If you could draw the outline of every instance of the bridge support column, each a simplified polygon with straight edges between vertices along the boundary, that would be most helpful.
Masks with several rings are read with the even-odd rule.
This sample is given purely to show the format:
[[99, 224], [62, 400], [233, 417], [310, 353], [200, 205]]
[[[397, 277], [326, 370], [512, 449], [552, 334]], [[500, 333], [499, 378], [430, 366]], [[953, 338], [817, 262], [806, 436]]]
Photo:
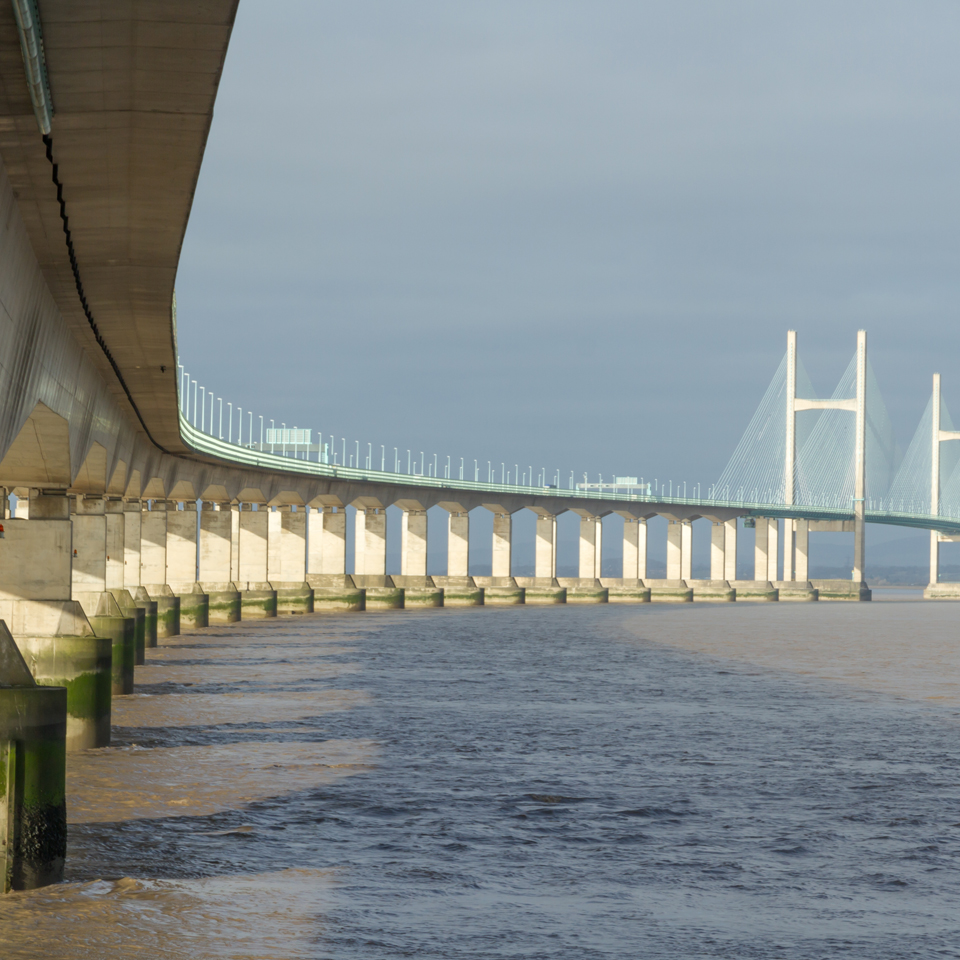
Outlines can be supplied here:
[[72, 575], [72, 598], [79, 602], [88, 618], [95, 615], [101, 596], [106, 589], [106, 524], [104, 499], [97, 497], [85, 498], [81, 495], [71, 499], [71, 512], [73, 552]]
[[724, 522], [713, 521], [711, 528], [710, 580], [725, 580], [725, 549], [726, 527]]
[[778, 520], [771, 517], [768, 521], [767, 559], [768, 563], [766, 579], [771, 582], [775, 582], [779, 579], [778, 574], [778, 566], [779, 554], [778, 544], [779, 524]]
[[784, 521], [784, 532], [782, 552], [783, 558], [783, 581], [794, 581], [796, 577], [795, 548], [795, 525], [796, 521], [787, 517]]
[[203, 503], [200, 514], [199, 581], [208, 598], [208, 622], [238, 622], [241, 618], [241, 596], [233, 581], [232, 572], [232, 524], [234, 513], [228, 504]]
[[755, 523], [754, 580], [759, 581], [767, 581], [769, 565], [768, 559], [769, 545], [769, 526], [767, 518], [757, 517]]
[[277, 616], [277, 596], [268, 579], [268, 537], [269, 511], [263, 503], [257, 506], [263, 509], [253, 510], [253, 504], [242, 503], [239, 515], [239, 557], [238, 561], [239, 577], [238, 585], [241, 595], [241, 615], [243, 619], [256, 619], [271, 618]]
[[601, 571], [602, 547], [602, 520], [599, 516], [587, 515], [580, 515], [579, 544], [579, 579], [600, 579]]
[[209, 597], [198, 584], [198, 514], [196, 501], [184, 501], [182, 510], [169, 510], [167, 514], [167, 582], [173, 592], [180, 600], [180, 627], [201, 628], [209, 625]]
[[643, 518], [624, 517], [623, 544], [623, 555], [622, 578], [626, 580], [643, 580], [646, 576], [646, 522]]
[[535, 578], [556, 578], [556, 538], [557, 520], [556, 516], [551, 514], [543, 515], [538, 514], [536, 518], [535, 563]]
[[676, 581], [683, 579], [681, 575], [682, 565], [682, 532], [680, 520], [668, 520], [667, 535], [666, 572], [666, 579]]
[[355, 573], [364, 576], [386, 576], [386, 510], [382, 508], [358, 508], [356, 515], [355, 544]]
[[425, 577], [427, 570], [427, 514], [425, 510], [403, 510], [402, 516], [401, 535], [401, 576]]
[[124, 570], [123, 578], [124, 586], [133, 593], [141, 584], [141, 543], [142, 505], [139, 500], [129, 500], [123, 502], [124, 525], [124, 537], [123, 548]]
[[68, 709], [66, 689], [37, 687], [5, 624], [0, 623], [0, 735], [0, 895], [13, 890], [31, 889], [60, 881], [63, 877], [67, 835], [65, 799], [66, 746]]
[[0, 555], [0, 617], [7, 625], [39, 685], [67, 687], [67, 749], [78, 750], [110, 744], [111, 679], [111, 639], [96, 635], [80, 603], [72, 599], [72, 525], [69, 500], [64, 492], [34, 493], [30, 520], [16, 519], [5, 521], [5, 537]]
[[316, 572], [328, 575], [344, 575], [346, 564], [346, 513], [344, 507], [336, 507], [324, 506], [321, 513], [318, 517], [318, 522], [322, 530], [321, 538], [322, 542], [320, 566]]
[[106, 590], [125, 590], [125, 517], [123, 500], [118, 498], [109, 498], [104, 501], [105, 517], [106, 550], [105, 565]]
[[504, 577], [508, 578], [512, 576], [512, 516], [508, 513], [495, 513], [493, 523], [492, 554], [492, 577]]
[[724, 522], [724, 579], [731, 582], [737, 579], [737, 554], [738, 532], [738, 521], [736, 517]]
[[796, 519], [795, 524], [795, 579], [802, 582], [808, 581], [809, 529], [809, 521], [805, 519]]
[[687, 581], [692, 579], [692, 523], [689, 521], [683, 521], [680, 526], [681, 528], [681, 574], [680, 579]]
[[448, 536], [447, 577], [469, 577], [469, 512], [450, 512], [448, 520]]
[[314, 606], [314, 591], [306, 581], [306, 514], [303, 506], [295, 510], [289, 505], [282, 505], [269, 515], [268, 536], [270, 540], [268, 554], [268, 574], [271, 585], [277, 594], [277, 613], [285, 615], [312, 613]]
[[141, 513], [141, 543], [140, 548], [141, 570], [141, 582], [151, 599], [157, 603], [157, 637], [161, 638], [180, 635], [180, 601], [167, 583], [166, 550], [168, 502], [160, 500], [153, 500], [150, 509]]

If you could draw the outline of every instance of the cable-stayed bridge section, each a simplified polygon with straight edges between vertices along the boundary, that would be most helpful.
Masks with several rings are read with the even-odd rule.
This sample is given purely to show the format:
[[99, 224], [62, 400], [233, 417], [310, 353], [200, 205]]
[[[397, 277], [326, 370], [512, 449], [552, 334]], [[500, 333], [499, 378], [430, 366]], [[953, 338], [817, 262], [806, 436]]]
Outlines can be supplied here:
[[[934, 382], [934, 397], [901, 464], [861, 332], [851, 365], [831, 398], [815, 399], [791, 333], [783, 361], [725, 471], [704, 497], [675, 497], [628, 479], [619, 484], [549, 484], [546, 474], [480, 479], [392, 464], [323, 449], [273, 452], [247, 428], [246, 444], [222, 439], [203, 403], [199, 426], [177, 362], [174, 290], [177, 266], [236, 8], [235, 0], [102, 4], [15, 0], [0, 11], [0, 482], [4, 490], [0, 564], [0, 889], [33, 887], [61, 877], [65, 852], [64, 754], [109, 743], [112, 697], [132, 693], [135, 667], [161, 638], [211, 623], [290, 614], [486, 604], [869, 599], [864, 577], [864, 524], [880, 521], [931, 530], [931, 597], [951, 594], [938, 580], [939, 542], [960, 536], [960, 472], [954, 428]], [[811, 581], [808, 577], [808, 536], [826, 528], [854, 535], [855, 560], [849, 581]], [[557, 576], [557, 517], [569, 511], [579, 516], [578, 577]], [[446, 512], [447, 566], [445, 576], [427, 576], [427, 512], [437, 506]], [[524, 509], [536, 515], [533, 577], [516, 575], [513, 518]], [[491, 565], [481, 576], [471, 565], [471, 511], [492, 513]], [[602, 576], [603, 519], [614, 513], [623, 519], [621, 576]], [[666, 577], [648, 577], [647, 520], [667, 518]], [[711, 521], [710, 578], [692, 577], [694, 520]], [[402, 510], [401, 575], [387, 575], [387, 508]], [[752, 578], [738, 577], [738, 535], [753, 526]], [[348, 570], [348, 507], [353, 525], [353, 568]]]

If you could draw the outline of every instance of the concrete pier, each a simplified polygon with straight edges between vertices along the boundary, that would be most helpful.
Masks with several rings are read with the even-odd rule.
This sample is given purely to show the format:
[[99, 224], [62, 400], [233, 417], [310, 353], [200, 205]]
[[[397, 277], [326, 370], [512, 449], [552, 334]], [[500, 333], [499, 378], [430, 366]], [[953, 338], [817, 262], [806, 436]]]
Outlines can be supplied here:
[[365, 608], [365, 590], [356, 586], [351, 576], [342, 574], [319, 574], [307, 573], [306, 580], [314, 592], [314, 612], [326, 613], [362, 612]]
[[515, 577], [515, 583], [524, 590], [524, 603], [531, 605], [544, 605], [559, 604], [567, 602], [568, 592], [563, 583], [552, 577]]
[[512, 518], [509, 512], [498, 512], [494, 511], [492, 546], [492, 567], [491, 576], [495, 579], [512, 579]]
[[401, 574], [405, 577], [425, 578], [427, 574], [427, 530], [428, 520], [426, 511], [421, 508], [404, 508], [401, 520]]
[[422, 576], [394, 576], [390, 578], [396, 587], [403, 589], [403, 606], [407, 609], [432, 608], [445, 606], [445, 592], [443, 588], [437, 585], [432, 577]]
[[444, 591], [444, 606], [452, 607], [475, 606], [483, 605], [485, 601], [484, 588], [477, 585], [475, 578], [464, 576], [434, 576], [433, 582]]
[[146, 649], [155, 648], [158, 643], [158, 602], [151, 599], [145, 587], [137, 586], [132, 594], [135, 605], [144, 610], [144, 641]]
[[346, 515], [343, 507], [324, 505], [312, 508], [308, 516], [309, 536], [309, 552], [308, 569], [310, 574], [344, 576], [346, 569]]
[[396, 585], [392, 577], [384, 575], [355, 575], [352, 578], [355, 584], [365, 590], [365, 610], [374, 611], [404, 609], [405, 604], [405, 592], [403, 588]]
[[167, 569], [166, 582], [180, 600], [180, 629], [185, 630], [203, 628], [209, 625], [209, 598], [198, 581], [198, 523], [197, 504], [193, 501], [183, 501], [180, 509], [167, 509], [167, 538], [166, 553]]
[[106, 521], [104, 500], [99, 497], [85, 497], [81, 495], [70, 499], [73, 553], [72, 570], [72, 598], [80, 603], [88, 617], [94, 615], [103, 592], [107, 589], [106, 578]]
[[[693, 602], [693, 589], [684, 581], [680, 579], [648, 579], [643, 582], [650, 590], [650, 602], [665, 603], [674, 603]], [[679, 529], [676, 537], [679, 541]]]
[[817, 590], [820, 601], [872, 601], [872, 592], [866, 582], [850, 580], [814, 579], [808, 582]]
[[138, 500], [128, 500], [123, 502], [123, 558], [124, 562], [123, 573], [123, 584], [136, 599], [136, 590], [142, 584], [141, 577], [142, 503]]
[[620, 512], [624, 519], [622, 580], [630, 582], [644, 580], [647, 575], [647, 532], [646, 519]]
[[734, 602], [737, 598], [737, 591], [726, 579], [688, 580], [688, 584], [693, 590], [693, 601], [712, 602]]
[[135, 620], [135, 656], [134, 661], [135, 665], [143, 665], [145, 661], [146, 637], [146, 613], [145, 609], [137, 605], [129, 591], [125, 589], [108, 589], [108, 593], [114, 597], [123, 617]]
[[277, 613], [277, 595], [268, 579], [268, 512], [266, 508], [253, 510], [253, 504], [243, 503], [239, 514], [238, 533], [239, 554], [238, 559], [239, 580], [235, 583], [241, 594], [241, 619], [259, 619], [275, 617]]
[[644, 580], [625, 578], [601, 578], [600, 582], [603, 587], [607, 589], [609, 603], [648, 603], [651, 599], [651, 589], [645, 585]]
[[736, 580], [729, 583], [736, 591], [736, 597], [738, 601], [757, 602], [773, 602], [779, 600], [779, 593], [773, 582], [765, 580]]
[[591, 580], [598, 579], [601, 575], [602, 541], [602, 518], [597, 515], [587, 513], [581, 510], [575, 510], [580, 517], [579, 528], [579, 579]]
[[59, 494], [34, 495], [32, 519], [4, 520], [5, 536], [0, 554], [0, 616], [14, 636], [37, 684], [67, 687], [67, 738], [71, 750], [108, 745], [110, 733], [111, 675], [111, 640], [97, 637], [79, 602], [70, 599], [72, 586], [71, 553], [72, 524], [67, 496]]
[[37, 686], [4, 623], [0, 623], [0, 893], [36, 888], [63, 880], [67, 841], [65, 790], [67, 719], [67, 691], [62, 687]]
[[738, 534], [738, 524], [737, 517], [724, 521], [724, 555], [723, 578], [732, 584], [737, 578], [737, 556]]
[[525, 588], [521, 587], [513, 577], [494, 577], [474, 576], [474, 582], [484, 590], [484, 605], [516, 605], [525, 603]]
[[465, 579], [469, 577], [469, 513], [465, 510], [456, 509], [449, 512], [448, 519], [447, 578]]
[[599, 578], [558, 578], [558, 582], [566, 591], [566, 603], [571, 604], [590, 604], [607, 603], [609, 595], [608, 591]]
[[539, 580], [551, 580], [556, 577], [556, 564], [557, 520], [555, 515], [547, 513], [536, 513], [535, 542], [535, 564], [534, 577]]
[[136, 657], [136, 639], [135, 620], [124, 616], [113, 596], [105, 591], [101, 596], [94, 616], [89, 618], [91, 626], [98, 637], [109, 638], [111, 642], [112, 670], [112, 692], [114, 696], [132, 694], [134, 689], [134, 672]]
[[808, 582], [809, 532], [809, 522], [805, 519], [797, 519], [793, 521], [794, 531], [794, 577], [797, 582]]
[[[667, 528], [666, 581], [678, 583], [682, 581], [681, 573], [682, 567], [682, 552], [683, 540], [682, 525], [679, 520], [669, 519]], [[647, 584], [666, 582], [646, 579]]]
[[162, 500], [153, 500], [151, 509], [141, 512], [140, 562], [141, 566], [140, 581], [151, 600], [157, 603], [157, 638], [180, 635], [180, 601], [167, 582], [167, 523], [168, 503]]
[[779, 601], [802, 602], [818, 601], [819, 597], [819, 592], [810, 581], [793, 580], [791, 581], [778, 581], [774, 584], [778, 592]]
[[240, 526], [238, 512], [231, 510], [229, 504], [203, 502], [200, 514], [199, 575], [200, 588], [208, 595], [208, 623], [231, 623], [241, 620], [241, 595], [235, 584], [233, 551], [234, 525]]
[[381, 507], [359, 506], [356, 513], [355, 540], [355, 575], [381, 577], [386, 577], [386, 509]]
[[290, 505], [282, 505], [268, 515], [268, 574], [270, 583], [277, 594], [277, 615], [300, 615], [314, 612], [314, 591], [306, 581], [306, 512], [302, 506], [295, 511]]

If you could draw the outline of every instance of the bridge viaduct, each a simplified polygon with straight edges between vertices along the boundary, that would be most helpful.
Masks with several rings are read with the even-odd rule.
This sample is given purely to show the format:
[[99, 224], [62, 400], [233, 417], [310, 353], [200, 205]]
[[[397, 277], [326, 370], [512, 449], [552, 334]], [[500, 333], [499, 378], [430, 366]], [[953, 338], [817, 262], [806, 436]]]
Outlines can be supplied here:
[[[806, 557], [809, 531], [850, 528], [862, 544], [864, 505], [849, 511], [597, 493], [428, 478], [303, 462], [225, 444], [194, 429], [180, 414], [173, 285], [237, 0], [90, 2], [15, 0], [0, 9], [0, 487], [4, 487], [0, 572], [0, 884], [4, 890], [43, 885], [62, 877], [65, 848], [64, 772], [67, 752], [109, 743], [111, 697], [132, 692], [135, 667], [159, 638], [219, 621], [329, 611], [505, 603], [867, 599], [861, 552], [851, 581], [809, 582]], [[479, 507], [493, 513], [492, 570], [486, 578], [469, 575], [470, 512]], [[512, 576], [512, 516], [525, 509], [536, 513], [535, 576]], [[556, 517], [567, 510], [580, 516], [579, 577], [556, 577]], [[438, 505], [448, 513], [447, 573], [441, 578], [426, 575], [427, 510]], [[601, 576], [602, 516], [623, 516], [623, 569], [616, 579]], [[666, 579], [648, 579], [646, 521], [657, 515], [668, 519]], [[692, 579], [692, 521], [712, 520], [710, 579]], [[391, 505], [403, 510], [402, 576], [386, 573], [386, 510]], [[754, 579], [736, 579], [738, 517], [756, 528]], [[346, 507], [356, 507], [354, 571], [346, 570]], [[784, 575], [778, 581], [778, 541], [782, 527]], [[943, 522], [936, 529], [958, 534], [960, 525]], [[7, 492], [19, 498], [11, 518]]]

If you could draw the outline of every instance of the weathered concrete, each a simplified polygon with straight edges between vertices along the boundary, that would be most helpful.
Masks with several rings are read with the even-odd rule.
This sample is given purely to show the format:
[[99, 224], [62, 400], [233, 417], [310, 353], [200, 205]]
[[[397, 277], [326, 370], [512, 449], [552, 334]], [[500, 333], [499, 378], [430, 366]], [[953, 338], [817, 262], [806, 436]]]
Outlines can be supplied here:
[[145, 649], [158, 647], [158, 602], [151, 599], [145, 587], [141, 586], [136, 587], [133, 594], [135, 605], [144, 610], [145, 618]]
[[622, 580], [630, 582], [644, 579], [647, 574], [647, 533], [646, 520], [620, 512], [624, 518], [623, 549]]
[[73, 560], [72, 565], [72, 598], [80, 603], [88, 617], [95, 615], [102, 594], [106, 589], [106, 528], [105, 505], [102, 497], [81, 497], [70, 499], [72, 527]]
[[580, 510], [576, 512], [580, 515], [579, 530], [579, 575], [578, 580], [591, 580], [598, 579], [601, 574], [602, 542], [602, 517]]
[[162, 583], [157, 584], [147, 584], [144, 588], [148, 595], [157, 605], [157, 639], [180, 635], [180, 598], [175, 595], [169, 585]]
[[737, 578], [738, 519], [734, 517], [724, 521], [724, 571], [723, 578], [732, 584]]
[[[357, 509], [355, 520], [355, 575], [381, 577], [386, 577], [386, 509], [378, 507], [361, 507]], [[371, 604], [372, 596], [368, 593], [368, 609], [372, 609]]]
[[797, 582], [808, 582], [809, 533], [809, 525], [807, 520], [803, 519], [793, 520], [794, 530], [794, 574]]
[[716, 602], [734, 602], [737, 598], [737, 590], [724, 579], [694, 580], [687, 581], [688, 585], [693, 588], [693, 601]]
[[355, 586], [352, 576], [344, 575], [307, 573], [306, 581], [314, 591], [314, 612], [321, 613], [362, 612], [365, 608], [365, 590]]
[[524, 590], [524, 603], [531, 605], [546, 605], [566, 603], [568, 592], [566, 588], [557, 578], [547, 577], [515, 577], [515, 583]]
[[315, 609], [315, 597], [313, 589], [306, 580], [296, 582], [284, 582], [270, 581], [276, 593], [276, 607], [277, 615], [300, 615], [313, 613]]
[[405, 604], [405, 594], [404, 589], [395, 585], [392, 577], [373, 575], [353, 575], [354, 584], [365, 589], [365, 610], [370, 611], [403, 609]]
[[395, 586], [403, 589], [404, 593], [403, 607], [410, 609], [415, 608], [428, 608], [441, 607], [445, 605], [445, 590], [436, 584], [433, 578], [425, 576], [395, 576], [390, 577]]
[[448, 532], [447, 579], [469, 579], [469, 512], [451, 511], [448, 517]]
[[[112, 639], [96, 636], [79, 604], [74, 603], [72, 614], [66, 609], [56, 611], [56, 621], [45, 624], [48, 629], [64, 631], [64, 635], [19, 636], [16, 643], [36, 683], [43, 686], [63, 687], [67, 690], [66, 745], [69, 752], [110, 745], [110, 729], [112, 676]], [[35, 627], [42, 625], [43, 613], [32, 612], [23, 617]]]
[[[666, 581], [673, 582], [681, 582], [683, 537], [682, 524], [679, 520], [668, 520], [667, 535]], [[649, 584], [665, 582], [647, 578], [645, 582]], [[657, 599], [655, 594], [652, 599]]]
[[[673, 603], [693, 601], [693, 590], [685, 581], [678, 579], [648, 579], [644, 581], [645, 586], [649, 588], [651, 602], [666, 602]], [[679, 528], [676, 534], [677, 541], [679, 541]]]
[[253, 504], [243, 503], [239, 514], [238, 527], [238, 559], [239, 579], [235, 584], [241, 595], [241, 619], [262, 619], [276, 616], [277, 606], [276, 592], [267, 578], [268, 566], [268, 537], [269, 511], [265, 509], [252, 510]]
[[109, 589], [108, 591], [117, 602], [123, 616], [135, 620], [135, 665], [143, 665], [145, 661], [146, 635], [146, 611], [137, 605], [129, 591], [125, 589]]
[[101, 596], [95, 615], [89, 618], [91, 626], [98, 637], [109, 638], [111, 642], [112, 670], [112, 696], [133, 694], [136, 655], [136, 632], [134, 619], [124, 616], [112, 594], [104, 592]]
[[123, 502], [123, 558], [124, 562], [123, 573], [124, 580], [123, 584], [135, 597], [137, 588], [141, 585], [141, 578], [142, 506], [140, 500], [128, 500]]
[[861, 581], [828, 579], [814, 579], [809, 582], [818, 592], [819, 601], [871, 601], [872, 593], [866, 582]]
[[203, 581], [199, 586], [207, 597], [208, 603], [207, 610], [208, 624], [219, 623], [230, 623], [239, 622], [242, 618], [242, 597], [234, 582], [230, 581]]
[[320, 506], [310, 511], [310, 549], [309, 572], [315, 574], [344, 576], [346, 568], [346, 514], [343, 506]]
[[570, 604], [595, 604], [608, 602], [608, 590], [602, 584], [600, 578], [558, 578], [558, 582], [566, 589], [566, 602]]
[[243, 581], [236, 584], [241, 596], [241, 618], [245, 620], [273, 618], [277, 616], [277, 592], [269, 582]]
[[557, 518], [554, 514], [537, 513], [536, 517], [535, 540], [535, 578], [539, 580], [549, 580], [556, 577], [556, 554]]
[[736, 591], [736, 597], [738, 601], [759, 602], [771, 602], [779, 600], [779, 593], [772, 582], [764, 580], [736, 580], [729, 583]]
[[427, 532], [428, 520], [426, 511], [422, 509], [404, 509], [401, 518], [401, 575], [405, 577], [425, 578], [427, 570]]
[[484, 605], [484, 589], [478, 586], [474, 578], [465, 576], [434, 576], [433, 580], [437, 586], [442, 588], [444, 592], [444, 606], [456, 607]]
[[34, 888], [62, 881], [67, 843], [65, 788], [67, 719], [67, 691], [62, 687], [35, 686], [4, 624], [0, 624], [0, 893]]
[[474, 582], [484, 590], [484, 605], [516, 605], [525, 603], [525, 589], [517, 584], [516, 580], [511, 577], [494, 577], [474, 576]]
[[938, 582], [929, 584], [924, 590], [923, 595], [924, 599], [940, 600], [960, 600], [960, 583], [952, 582]]
[[625, 578], [601, 578], [600, 584], [608, 590], [608, 603], [649, 603], [651, 598], [651, 589], [645, 585], [644, 580]]
[[282, 504], [268, 515], [268, 571], [270, 582], [277, 595], [277, 615], [301, 615], [314, 612], [314, 591], [306, 581], [306, 551], [307, 515], [304, 507]]
[[778, 591], [778, 597], [780, 601], [801, 602], [810, 602], [819, 600], [818, 592], [809, 581], [791, 580], [793, 581], [778, 581], [774, 584]]
[[166, 549], [167, 577], [165, 581], [180, 600], [180, 630], [200, 629], [209, 626], [209, 598], [198, 581], [198, 541], [199, 521], [196, 502], [184, 501], [181, 509], [168, 509], [166, 527], [167, 538]]
[[512, 518], [510, 513], [494, 511], [492, 543], [492, 569], [491, 576], [495, 579], [510, 579], [512, 575]]

